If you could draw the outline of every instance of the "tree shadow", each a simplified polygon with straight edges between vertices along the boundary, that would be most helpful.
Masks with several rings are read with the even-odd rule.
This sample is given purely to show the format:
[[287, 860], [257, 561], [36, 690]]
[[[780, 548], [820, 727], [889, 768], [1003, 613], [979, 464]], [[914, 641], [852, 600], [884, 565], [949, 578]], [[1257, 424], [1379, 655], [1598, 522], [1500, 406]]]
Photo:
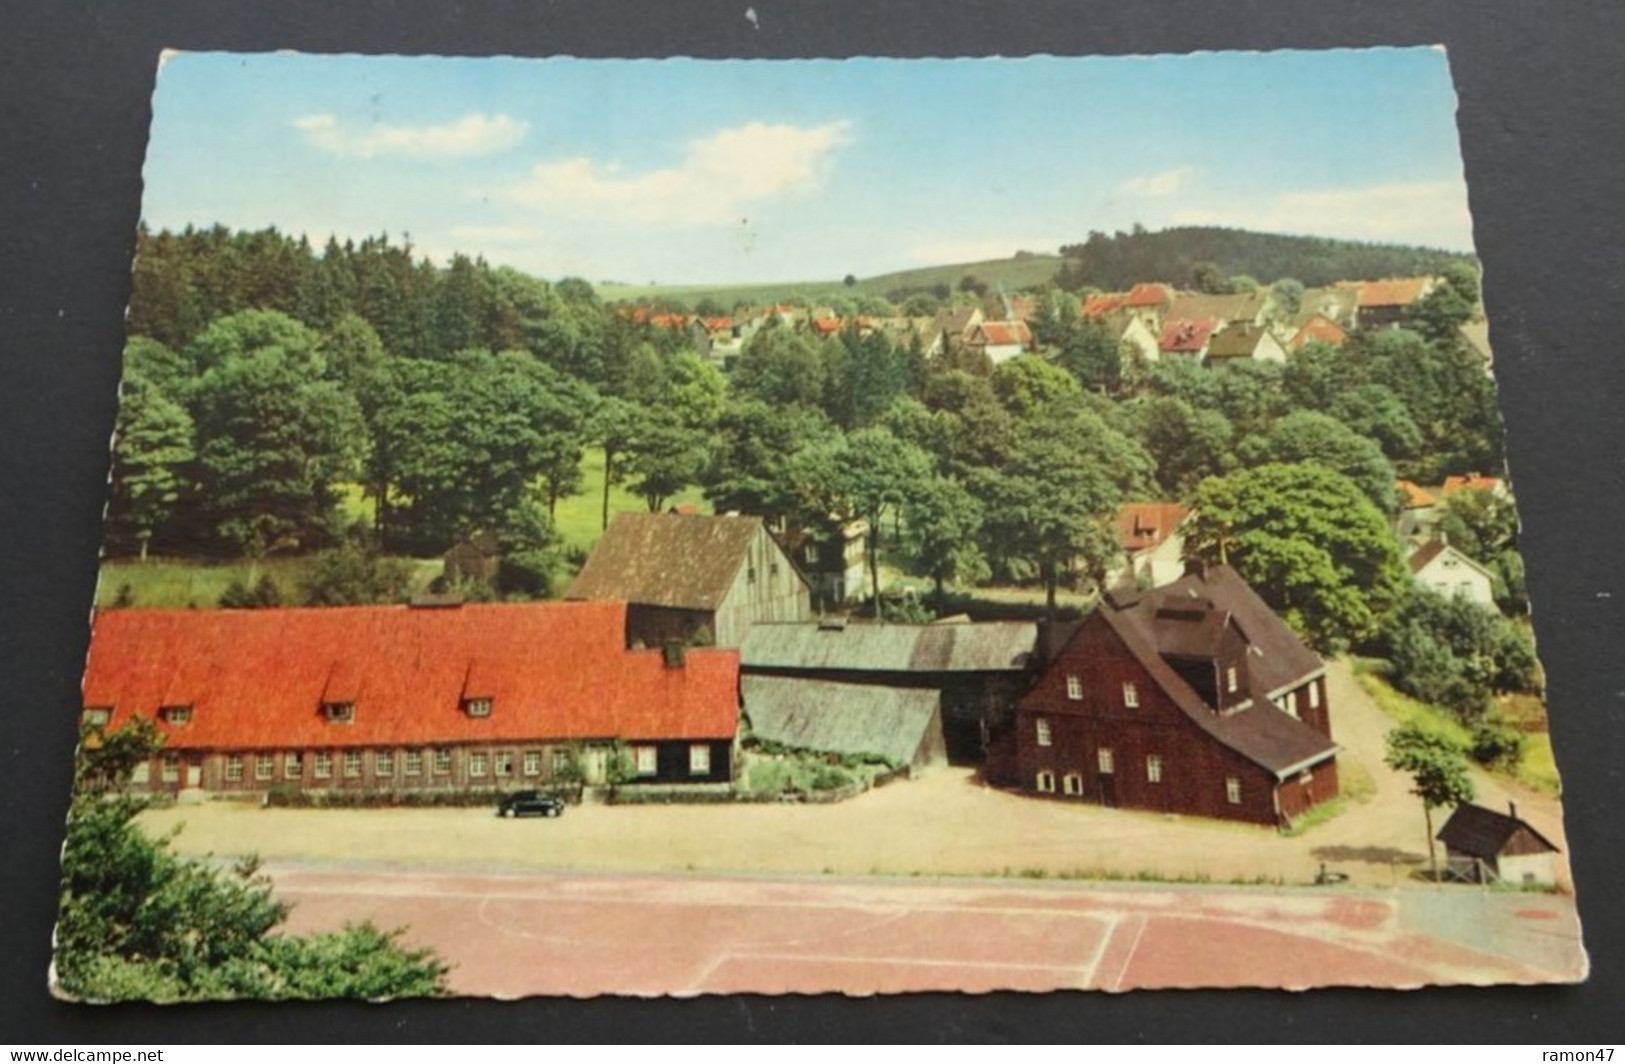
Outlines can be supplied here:
[[1427, 856], [1396, 848], [1375, 846], [1361, 847], [1342, 845], [1317, 846], [1309, 852], [1317, 859], [1330, 862], [1355, 862], [1377, 864], [1423, 865], [1427, 862]]

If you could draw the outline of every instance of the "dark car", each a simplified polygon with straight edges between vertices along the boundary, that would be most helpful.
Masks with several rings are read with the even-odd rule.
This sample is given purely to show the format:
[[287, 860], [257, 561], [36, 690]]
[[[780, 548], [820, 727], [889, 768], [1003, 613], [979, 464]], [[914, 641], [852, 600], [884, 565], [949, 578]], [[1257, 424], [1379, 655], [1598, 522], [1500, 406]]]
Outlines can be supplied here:
[[534, 790], [522, 790], [505, 795], [500, 799], [497, 812], [500, 817], [511, 817], [530, 815], [539, 815], [547, 817], [558, 817], [564, 812], [565, 802], [559, 797]]

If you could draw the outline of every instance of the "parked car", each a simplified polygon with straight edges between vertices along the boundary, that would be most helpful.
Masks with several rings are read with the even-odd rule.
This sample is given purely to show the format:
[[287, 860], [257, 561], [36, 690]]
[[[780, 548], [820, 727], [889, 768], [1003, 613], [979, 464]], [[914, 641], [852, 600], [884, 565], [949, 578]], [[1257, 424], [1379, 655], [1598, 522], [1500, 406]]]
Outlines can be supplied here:
[[561, 815], [565, 808], [564, 800], [556, 796], [533, 790], [521, 790], [502, 796], [499, 802], [497, 812], [499, 816], [508, 818], [527, 815], [539, 815], [547, 817], [556, 817]]

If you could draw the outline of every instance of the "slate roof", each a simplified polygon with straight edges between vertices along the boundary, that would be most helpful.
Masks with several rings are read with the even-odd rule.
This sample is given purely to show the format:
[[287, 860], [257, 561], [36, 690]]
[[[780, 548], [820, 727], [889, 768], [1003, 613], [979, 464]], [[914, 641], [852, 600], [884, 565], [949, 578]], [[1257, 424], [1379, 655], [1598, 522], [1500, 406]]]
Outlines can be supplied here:
[[[1204, 572], [1190, 573], [1171, 583], [1144, 593], [1109, 594], [1096, 612], [1176, 704], [1200, 728], [1221, 743], [1281, 778], [1334, 755], [1338, 747], [1326, 735], [1275, 707], [1269, 699], [1273, 693], [1299, 685], [1323, 671], [1324, 666], [1239, 576], [1225, 566], [1210, 566]], [[1247, 671], [1251, 707], [1220, 715], [1174, 670], [1164, 655], [1211, 653], [1229, 623], [1238, 627], [1250, 646]], [[1201, 612], [1203, 619], [1188, 627], [1167, 625], [1169, 610]]]
[[767, 533], [759, 517], [674, 514], [622, 513], [616, 514], [564, 597], [573, 600], [622, 600], [636, 604], [709, 611], [719, 608], [745, 560], [753, 536]]
[[1490, 859], [1509, 853], [1557, 852], [1559, 848], [1526, 822], [1514, 816], [1497, 812], [1474, 804], [1462, 804], [1457, 807], [1436, 837], [1450, 849], [1483, 859]]
[[[625, 603], [552, 603], [423, 608], [380, 606], [222, 611], [129, 609], [101, 612], [95, 617], [83, 691], [84, 706], [110, 708], [115, 729], [135, 715], [153, 718], [162, 706], [191, 705], [193, 719], [184, 725], [159, 724], [171, 748], [250, 749], [416, 745], [525, 740], [731, 738], [736, 729], [738, 657], [732, 650], [690, 649], [681, 667], [667, 667], [661, 650], [625, 650]], [[353, 722], [329, 724], [320, 713], [323, 702], [353, 702]], [[463, 698], [493, 698], [491, 716], [474, 719], [461, 709]]]
[[768, 623], [752, 625], [740, 650], [742, 667], [749, 669], [779, 669], [896, 672], [947, 672], [1020, 671], [1026, 667], [1036, 647], [1039, 627], [1033, 622], [995, 622], [947, 625], [859, 624], [836, 625], [815, 623]]
[[898, 765], [912, 764], [930, 737], [932, 726], [939, 727], [940, 693], [934, 690], [910, 689], [775, 676], [746, 675], [741, 681], [743, 704], [754, 736], [795, 748], [848, 755], [878, 755]]

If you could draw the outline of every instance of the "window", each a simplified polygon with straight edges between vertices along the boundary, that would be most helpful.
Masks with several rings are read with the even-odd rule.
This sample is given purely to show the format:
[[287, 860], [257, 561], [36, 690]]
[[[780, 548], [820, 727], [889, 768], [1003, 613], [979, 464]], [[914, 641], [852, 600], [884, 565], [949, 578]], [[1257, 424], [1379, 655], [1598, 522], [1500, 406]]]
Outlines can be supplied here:
[[131, 781], [133, 784], [144, 785], [148, 784], [150, 780], [150, 763], [147, 761], [142, 761], [133, 766], [131, 773]]
[[343, 774], [345, 778], [360, 778], [362, 769], [362, 756], [361, 751], [344, 751], [343, 758]]
[[192, 716], [192, 707], [188, 705], [173, 705], [160, 708], [160, 718], [167, 724], [177, 726], [189, 724]]
[[508, 777], [513, 775], [514, 763], [514, 754], [510, 751], [498, 751], [494, 757], [495, 775], [501, 777]]
[[451, 751], [444, 749], [437, 749], [432, 752], [432, 765], [434, 774], [442, 775], [451, 773], [452, 763]]
[[690, 744], [689, 751], [689, 771], [691, 775], [709, 775], [711, 770], [711, 754], [710, 745], [703, 743]]
[[418, 750], [407, 750], [404, 755], [404, 775], [411, 777], [421, 776], [423, 767], [423, 753]]
[[104, 707], [91, 707], [85, 709], [82, 715], [82, 725], [86, 727], [104, 727], [110, 722], [111, 710]]
[[274, 755], [261, 753], [255, 756], [255, 779], [259, 781], [268, 781], [272, 779], [274, 772]]
[[756, 583], [757, 574], [754, 565], [752, 565], [747, 568], [747, 583], [752, 584]]
[[1318, 681], [1313, 681], [1307, 686], [1309, 708], [1314, 709], [1319, 707], [1320, 701], [1319, 686]]
[[1048, 770], [1040, 770], [1036, 776], [1036, 788], [1039, 792], [1046, 793], [1053, 793], [1055, 789], [1054, 773]]
[[393, 751], [379, 751], [374, 756], [374, 772], [377, 777], [392, 778], [395, 773], [395, 757]]
[[542, 761], [542, 750], [526, 750], [523, 756], [522, 768], [524, 776], [536, 776], [541, 773]]
[[322, 704], [322, 711], [325, 719], [330, 723], [351, 723], [354, 719], [354, 702], [327, 702]]
[[1123, 703], [1126, 708], [1138, 708], [1140, 703], [1136, 684], [1131, 681], [1123, 683], [1122, 687], [1123, 695]]
[[1285, 700], [1285, 709], [1288, 714], [1296, 718], [1299, 714], [1297, 700], [1297, 691], [1287, 693]]
[[1099, 773], [1103, 775], [1110, 775], [1115, 773], [1115, 765], [1114, 752], [1112, 748], [1100, 747], [1097, 751], [1097, 765]]
[[283, 774], [285, 779], [299, 779], [302, 774], [302, 761], [301, 754], [297, 752], [287, 752], [284, 756], [284, 763]]
[[1161, 783], [1163, 766], [1162, 758], [1158, 755], [1149, 755], [1146, 759], [1146, 778], [1149, 783]]
[[1081, 677], [1074, 674], [1070, 674], [1066, 677], [1067, 693], [1068, 700], [1082, 700], [1083, 696]]
[[1226, 691], [1233, 694], [1238, 688], [1238, 676], [1236, 667], [1231, 666], [1226, 669]]
[[1041, 747], [1051, 747], [1053, 739], [1051, 726], [1047, 718], [1040, 717], [1035, 719], [1035, 736], [1036, 744]]
[[1080, 796], [1083, 792], [1082, 778], [1079, 774], [1068, 773], [1063, 778], [1063, 793], [1070, 796]]
[[319, 779], [327, 779], [332, 777], [332, 753], [327, 751], [319, 751], [314, 756], [313, 775]]
[[1231, 776], [1226, 778], [1225, 784], [1227, 801], [1231, 804], [1241, 804], [1241, 782], [1239, 777]]
[[653, 746], [639, 746], [634, 748], [635, 769], [638, 776], [651, 776], [657, 774], [657, 748]]
[[493, 705], [493, 700], [489, 698], [471, 698], [464, 701], [464, 709], [468, 716], [475, 718], [482, 718], [491, 716]]
[[244, 761], [242, 755], [232, 754], [225, 758], [225, 779], [229, 782], [239, 782], [243, 779]]
[[779, 564], [776, 560], [771, 562], [770, 561], [769, 572], [770, 576], [775, 577], [779, 575]]
[[555, 777], [568, 774], [572, 770], [573, 762], [571, 752], [567, 749], [556, 749], [552, 752], [551, 763], [551, 774]]
[[166, 754], [161, 761], [161, 780], [165, 783], [175, 783], [179, 781], [179, 770], [180, 764], [178, 755]]
[[489, 769], [489, 755], [484, 752], [474, 752], [469, 755], [469, 773], [471, 777], [482, 778], [488, 775]]

